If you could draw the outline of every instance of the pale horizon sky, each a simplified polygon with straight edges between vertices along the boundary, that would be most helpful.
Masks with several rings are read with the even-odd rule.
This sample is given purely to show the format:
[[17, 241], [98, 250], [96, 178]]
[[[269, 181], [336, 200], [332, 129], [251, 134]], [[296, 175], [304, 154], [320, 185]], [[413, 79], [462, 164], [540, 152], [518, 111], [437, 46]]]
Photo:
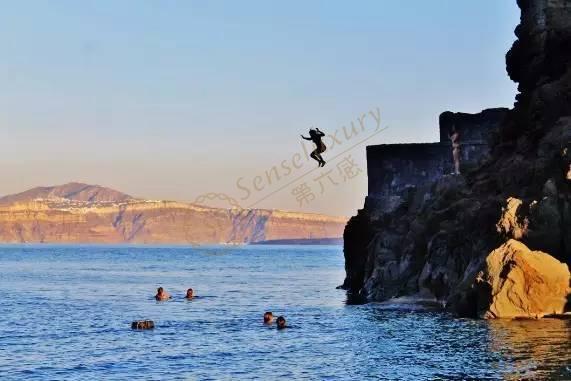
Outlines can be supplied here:
[[[515, 0], [452, 1], [302, 1], [278, 2], [250, 1], [25, 1], [3, 3], [0, 19], [0, 174], [0, 196], [20, 192], [36, 186], [61, 184], [73, 181], [98, 184], [144, 198], [192, 201], [205, 192], [226, 193], [246, 208], [262, 198], [257, 207], [305, 211], [350, 216], [362, 207], [367, 188], [365, 172], [341, 181], [342, 159], [350, 154], [356, 168], [366, 170], [365, 145], [371, 144], [438, 141], [438, 115], [445, 110], [474, 113], [490, 107], [512, 107], [517, 89], [505, 73], [505, 54], [515, 39], [513, 31], [520, 18]], [[317, 166], [303, 158], [300, 135], [313, 126], [342, 138], [342, 127], [357, 121], [365, 113], [365, 131], [332, 147], [324, 155], [327, 160], [356, 145], [351, 151], [288, 186], [283, 186]], [[291, 190], [305, 181], [316, 197], [308, 203], [300, 205]], [[325, 184], [323, 195], [315, 178], [329, 169], [339, 185]], [[382, 127], [390, 128], [373, 136], [377, 124], [372, 115], [379, 109]], [[268, 184], [266, 174], [275, 165], [281, 177]], [[291, 160], [299, 152], [298, 169], [293, 170]], [[254, 190], [257, 175], [260, 189]], [[365, 144], [356, 144], [371, 135]]]

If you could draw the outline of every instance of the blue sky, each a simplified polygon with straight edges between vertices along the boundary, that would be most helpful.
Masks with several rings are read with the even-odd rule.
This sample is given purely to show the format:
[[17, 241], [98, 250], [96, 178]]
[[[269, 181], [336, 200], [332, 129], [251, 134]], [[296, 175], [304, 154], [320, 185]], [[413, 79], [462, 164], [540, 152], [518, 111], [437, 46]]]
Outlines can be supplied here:
[[[313, 125], [330, 132], [379, 106], [383, 123], [389, 129], [370, 140], [370, 144], [436, 141], [438, 114], [445, 110], [475, 112], [487, 107], [512, 106], [516, 88], [505, 73], [504, 55], [515, 38], [513, 31], [519, 20], [519, 11], [514, 0], [455, 1], [451, 0], [367, 1], [37, 1], [6, 2], [0, 14], [0, 168], [3, 178], [0, 195], [21, 191], [33, 186], [78, 181], [102, 184], [143, 197], [191, 201], [203, 192], [223, 192], [237, 198], [236, 178], [250, 179], [299, 150], [299, 135]], [[260, 206], [350, 215], [361, 205], [366, 191], [366, 177], [362, 175], [319, 196], [309, 204], [300, 206], [287, 188], [264, 201]], [[365, 169], [364, 145], [351, 151], [352, 158]], [[303, 171], [313, 169], [313, 163], [306, 162]]]

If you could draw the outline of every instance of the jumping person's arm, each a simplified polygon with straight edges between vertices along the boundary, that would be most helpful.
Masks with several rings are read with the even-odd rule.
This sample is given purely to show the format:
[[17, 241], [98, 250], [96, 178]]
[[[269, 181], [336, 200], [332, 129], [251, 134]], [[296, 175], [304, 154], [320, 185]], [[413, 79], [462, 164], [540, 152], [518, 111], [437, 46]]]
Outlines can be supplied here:
[[318, 131], [319, 136], [325, 136], [325, 135], [321, 130], [320, 132], [319, 128], [316, 128], [317, 133]]
[[311, 138], [303, 137], [305, 136], [301, 135], [302, 138], [306, 140], [313, 140]]

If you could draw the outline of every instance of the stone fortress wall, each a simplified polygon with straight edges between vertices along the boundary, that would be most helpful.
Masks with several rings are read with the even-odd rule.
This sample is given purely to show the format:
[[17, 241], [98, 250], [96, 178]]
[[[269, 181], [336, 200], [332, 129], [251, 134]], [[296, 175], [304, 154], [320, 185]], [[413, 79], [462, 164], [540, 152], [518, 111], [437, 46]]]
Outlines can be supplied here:
[[443, 112], [439, 118], [439, 131], [440, 141], [434, 143], [386, 144], [367, 146], [368, 194], [369, 198], [381, 199], [398, 195], [410, 187], [420, 187], [453, 171], [452, 149], [448, 134], [454, 124], [460, 135], [461, 151], [461, 173], [474, 167], [489, 154], [490, 143], [488, 140], [498, 128], [509, 110], [505, 107], [485, 110], [477, 114]]

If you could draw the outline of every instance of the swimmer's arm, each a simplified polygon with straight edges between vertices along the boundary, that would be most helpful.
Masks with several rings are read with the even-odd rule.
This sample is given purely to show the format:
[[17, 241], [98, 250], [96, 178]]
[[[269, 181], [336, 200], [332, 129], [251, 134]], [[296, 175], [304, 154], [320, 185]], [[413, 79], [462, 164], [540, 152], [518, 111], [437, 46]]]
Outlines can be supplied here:
[[320, 132], [319, 128], [316, 128], [317, 133], [318, 131], [319, 136], [325, 136], [325, 135], [321, 130]]
[[311, 138], [305, 137], [302, 135], [301, 136], [302, 138], [306, 140], [313, 140]]

